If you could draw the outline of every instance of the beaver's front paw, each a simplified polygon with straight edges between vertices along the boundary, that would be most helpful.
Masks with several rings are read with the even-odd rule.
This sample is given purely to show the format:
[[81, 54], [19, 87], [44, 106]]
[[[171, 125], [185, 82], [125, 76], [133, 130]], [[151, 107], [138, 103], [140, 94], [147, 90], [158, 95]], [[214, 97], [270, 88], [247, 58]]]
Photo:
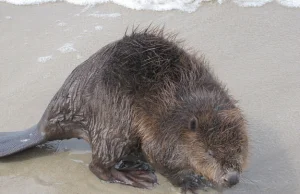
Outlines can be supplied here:
[[183, 178], [182, 177], [182, 182], [181, 186], [182, 194], [188, 194], [186, 193], [191, 192], [193, 194], [197, 194], [197, 191], [200, 190], [205, 190], [205, 191], [212, 185], [202, 176], [194, 174], [189, 174], [191, 175], [188, 175]]

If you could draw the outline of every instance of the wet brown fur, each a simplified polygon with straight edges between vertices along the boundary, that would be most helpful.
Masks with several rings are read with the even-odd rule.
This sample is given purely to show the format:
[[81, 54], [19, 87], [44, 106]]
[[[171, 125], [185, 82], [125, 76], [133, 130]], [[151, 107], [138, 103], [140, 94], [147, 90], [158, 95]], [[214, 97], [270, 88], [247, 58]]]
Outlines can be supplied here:
[[[203, 58], [185, 50], [173, 35], [167, 35], [159, 28], [148, 28], [140, 31], [136, 29], [130, 34], [104, 47], [76, 68], [70, 75], [50, 103], [38, 126], [40, 131], [46, 134], [47, 140], [62, 139], [77, 137], [82, 138], [90, 143], [92, 150], [92, 161], [89, 167], [93, 173], [103, 180], [112, 180], [113, 175], [112, 168], [121, 158], [138, 149], [143, 153], [154, 168], [165, 176], [175, 185], [190, 190], [185, 179], [194, 174], [201, 174], [216, 184], [223, 185], [222, 176], [231, 170], [242, 172], [247, 159], [248, 149], [248, 143], [245, 120], [236, 103], [225, 88], [210, 71]], [[194, 131], [190, 129], [190, 123], [193, 118], [197, 127]]]

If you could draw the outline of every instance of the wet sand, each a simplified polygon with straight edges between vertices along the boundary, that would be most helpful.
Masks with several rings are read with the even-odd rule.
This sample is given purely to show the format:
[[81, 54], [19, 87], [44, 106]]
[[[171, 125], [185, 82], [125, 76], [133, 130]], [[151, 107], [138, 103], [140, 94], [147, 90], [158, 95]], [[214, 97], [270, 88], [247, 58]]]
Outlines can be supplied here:
[[[52, 97], [72, 70], [102, 46], [121, 37], [124, 33], [127, 26], [140, 24], [145, 27], [152, 22], [156, 25], [165, 24], [167, 30], [179, 32], [179, 38], [186, 39], [186, 45], [204, 53], [209, 61], [213, 69], [220, 79], [227, 84], [232, 94], [238, 99], [248, 119], [251, 142], [251, 157], [247, 171], [243, 175], [241, 183], [236, 187], [225, 192], [232, 194], [286, 193], [293, 194], [300, 193], [300, 155], [299, 151], [300, 123], [300, 38], [299, 9], [288, 8], [272, 3], [259, 8], [244, 8], [228, 3], [221, 5], [209, 3], [190, 14], [178, 11], [160, 12], [130, 10], [113, 4], [106, 4], [88, 8], [64, 3], [45, 4], [38, 6], [15, 6], [0, 2], [0, 48], [1, 52], [0, 63], [0, 131], [9, 131], [22, 130], [31, 126], [38, 121]], [[125, 193], [149, 193], [157, 194], [180, 193], [178, 189], [171, 186], [165, 178], [158, 176], [160, 185], [152, 190], [142, 190], [99, 181], [87, 168], [91, 158], [89, 146], [84, 141], [70, 140], [59, 142], [54, 142], [47, 146], [33, 149], [0, 161], [0, 193], [12, 194], [59, 193]], [[113, 14], [102, 17], [98, 13]]]

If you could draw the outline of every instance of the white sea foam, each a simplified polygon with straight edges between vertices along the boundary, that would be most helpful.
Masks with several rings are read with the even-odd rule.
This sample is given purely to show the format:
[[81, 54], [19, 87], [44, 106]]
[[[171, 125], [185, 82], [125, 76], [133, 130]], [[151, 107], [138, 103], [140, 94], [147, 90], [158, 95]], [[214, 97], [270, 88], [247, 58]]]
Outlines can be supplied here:
[[84, 164], [84, 161], [80, 160], [70, 159], [73, 161], [77, 163], [81, 163]]
[[94, 6], [93, 4], [88, 4], [90, 5], [86, 5], [79, 13], [75, 14], [75, 16], [79, 16], [83, 13], [84, 13]]
[[79, 54], [77, 54], [76, 57], [77, 59], [81, 59], [83, 57]]
[[27, 5], [36, 4], [40, 4], [48, 2], [55, 2], [59, 0], [0, 0], [0, 2], [5, 2], [17, 5]]
[[95, 30], [99, 31], [103, 29], [103, 26], [99, 25], [97, 26], [95, 26]]
[[73, 43], [67, 43], [65, 44], [61, 47], [58, 49], [61, 53], [65, 53], [74, 52], [77, 50], [73, 47]]
[[300, 5], [300, 0], [277, 0], [277, 2], [278, 2], [282, 5], [289, 7], [298, 7], [299, 9]]
[[234, 0], [232, 1], [240, 6], [245, 7], [259, 7], [265, 5], [265, 4], [273, 1], [274, 0]]
[[46, 56], [40, 57], [36, 60], [41, 63], [44, 63], [52, 59], [52, 57], [50, 54], [49, 56]]
[[89, 14], [87, 15], [90, 16], [98, 18], [114, 18], [119, 17], [122, 15], [119, 13], [113, 13], [107, 14], [96, 12], [95, 13]]
[[62, 27], [67, 25], [65, 22], [61, 21], [57, 21], [58, 23], [57, 24], [58, 26], [62, 26]]
[[[202, 4], [200, 3], [211, 1], [216, 2], [220, 4], [227, 1], [232, 1], [237, 4], [241, 6], [248, 7], [253, 7], [262, 6], [270, 2], [274, 1], [284, 6], [291, 7], [300, 7], [300, 0], [216, 0], [158, 0], [0, 0], [0, 1], [9, 3], [17, 5], [21, 5], [38, 4], [49, 2], [56, 2], [63, 1], [74, 4], [79, 5], [93, 5], [97, 4], [110, 2], [129, 8], [139, 10], [152, 10], [161, 11], [174, 10], [179, 10], [189, 12], [194, 12]], [[89, 7], [85, 8], [88, 9]]]

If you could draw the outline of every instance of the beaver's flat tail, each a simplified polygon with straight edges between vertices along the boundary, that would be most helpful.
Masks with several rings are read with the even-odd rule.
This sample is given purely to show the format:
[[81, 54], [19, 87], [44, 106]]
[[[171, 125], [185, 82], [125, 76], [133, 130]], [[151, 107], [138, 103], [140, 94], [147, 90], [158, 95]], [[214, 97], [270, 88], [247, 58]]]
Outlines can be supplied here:
[[46, 140], [45, 135], [40, 132], [37, 127], [38, 126], [34, 126], [24, 131], [12, 132], [0, 132], [0, 157], [4, 157], [24, 150], [46, 142]]

